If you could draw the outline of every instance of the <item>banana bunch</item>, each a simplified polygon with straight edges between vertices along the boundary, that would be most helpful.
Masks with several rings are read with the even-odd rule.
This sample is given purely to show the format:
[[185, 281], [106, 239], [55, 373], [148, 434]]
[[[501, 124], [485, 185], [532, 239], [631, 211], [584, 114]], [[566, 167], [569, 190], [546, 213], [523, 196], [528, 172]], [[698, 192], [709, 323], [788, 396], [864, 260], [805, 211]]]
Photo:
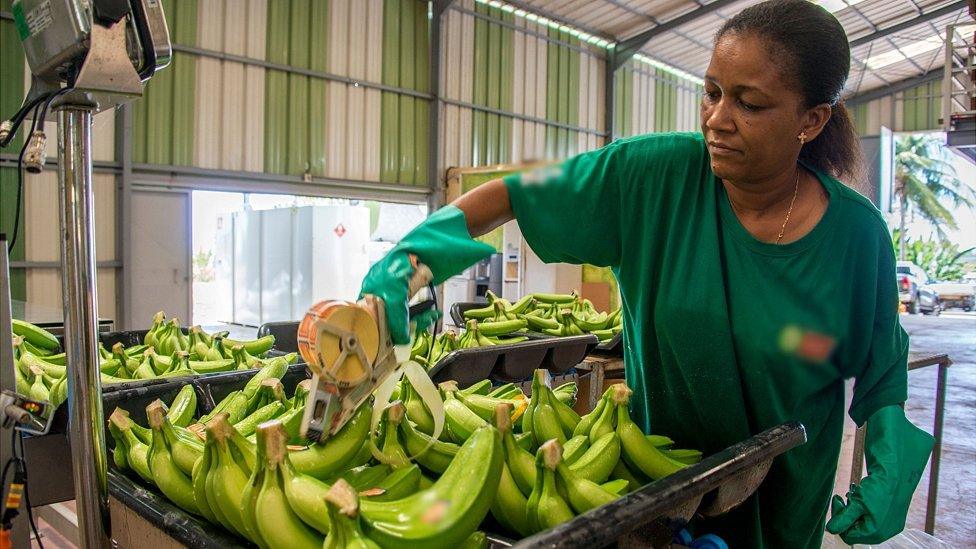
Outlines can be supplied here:
[[[622, 330], [622, 318], [620, 308], [610, 313], [597, 311], [590, 300], [581, 298], [575, 291], [571, 294], [529, 294], [514, 304], [489, 292], [486, 296], [489, 302], [486, 307], [468, 310], [464, 314], [465, 318], [481, 321], [482, 331], [489, 335], [493, 333], [511, 333], [528, 329], [551, 336], [571, 336], [589, 333], [596, 335], [600, 341], [608, 340]], [[486, 333], [485, 326], [493, 326]]]

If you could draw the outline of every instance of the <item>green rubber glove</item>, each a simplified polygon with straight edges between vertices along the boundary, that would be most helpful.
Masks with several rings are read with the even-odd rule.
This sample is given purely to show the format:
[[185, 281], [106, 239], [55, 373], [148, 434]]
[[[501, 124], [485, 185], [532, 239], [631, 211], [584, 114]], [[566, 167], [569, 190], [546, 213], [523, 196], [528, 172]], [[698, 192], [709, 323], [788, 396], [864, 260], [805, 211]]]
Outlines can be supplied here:
[[838, 534], [847, 544], [879, 544], [903, 531], [911, 500], [934, 445], [934, 438], [908, 421], [901, 406], [891, 405], [878, 410], [868, 420], [865, 447], [868, 474], [859, 485], [853, 485], [847, 495], [847, 505], [839, 495], [832, 497], [831, 518], [825, 527], [830, 533]]
[[[371, 267], [363, 281], [360, 296], [371, 294], [383, 299], [385, 304], [388, 328], [395, 344], [405, 344], [410, 342], [408, 310], [408, 284], [415, 270], [410, 262], [408, 254], [415, 254], [420, 262], [428, 266], [433, 274], [433, 285], [439, 284], [497, 251], [491, 246], [473, 240], [468, 230], [464, 213], [456, 207], [449, 205], [437, 211], [409, 233], [385, 256]], [[415, 319], [417, 327], [425, 327], [437, 319], [438, 313], [425, 313]]]

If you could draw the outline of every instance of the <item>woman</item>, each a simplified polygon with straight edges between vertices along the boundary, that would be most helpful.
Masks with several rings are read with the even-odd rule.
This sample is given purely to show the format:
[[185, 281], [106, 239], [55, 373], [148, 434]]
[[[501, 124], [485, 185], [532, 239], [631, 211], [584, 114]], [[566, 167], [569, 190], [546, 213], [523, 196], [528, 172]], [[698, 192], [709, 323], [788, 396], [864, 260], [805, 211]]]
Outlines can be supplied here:
[[856, 378], [850, 415], [859, 425], [867, 421], [868, 477], [844, 499], [835, 496], [829, 529], [851, 543], [877, 543], [899, 532], [933, 442], [905, 419], [908, 337], [898, 323], [893, 251], [885, 222], [870, 202], [835, 179], [854, 175], [858, 167], [858, 141], [840, 98], [850, 67], [848, 40], [839, 22], [823, 8], [802, 0], [774, 0], [750, 7], [728, 21], [718, 33], [706, 75], [701, 106], [702, 134], [656, 134], [621, 140], [566, 161], [560, 168], [488, 182], [430, 217], [369, 272], [362, 289], [397, 304], [387, 318], [397, 341], [407, 340], [405, 302], [410, 252], [431, 267], [438, 284], [493, 251], [470, 239], [516, 218], [526, 240], [543, 261], [595, 264], [614, 268], [623, 301], [626, 381], [634, 390], [633, 415], [646, 431], [667, 434], [686, 446], [712, 453], [785, 421], [801, 421], [809, 441], [777, 459], [756, 495], [724, 517], [696, 524], [699, 531], [719, 533], [734, 547], [820, 547], [843, 432], [844, 378]]

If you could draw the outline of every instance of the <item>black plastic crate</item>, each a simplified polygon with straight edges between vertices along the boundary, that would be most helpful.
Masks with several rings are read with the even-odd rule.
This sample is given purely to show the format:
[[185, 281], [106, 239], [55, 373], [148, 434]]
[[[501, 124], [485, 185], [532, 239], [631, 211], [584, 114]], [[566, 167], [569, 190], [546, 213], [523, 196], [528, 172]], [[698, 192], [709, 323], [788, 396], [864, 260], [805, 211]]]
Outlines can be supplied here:
[[[595, 346], [592, 351], [605, 356], [623, 356], [623, 348], [622, 333], [618, 333], [614, 337]], [[463, 327], [465, 324], [464, 313], [469, 309], [486, 307], [486, 303], [464, 302], [455, 302], [450, 309], [450, 315], [456, 326]], [[554, 338], [558, 336], [552, 336], [547, 334], [529, 331], [526, 335], [532, 339]]]
[[[695, 515], [718, 516], [739, 505], [753, 493], [763, 481], [775, 457], [806, 441], [804, 427], [796, 422], [787, 422], [714, 454], [664, 479], [650, 483], [605, 506], [590, 511], [554, 528], [516, 542], [501, 536], [489, 535], [492, 547], [552, 547], [591, 548], [611, 545], [649, 547], [669, 547], [674, 530], [684, 527]], [[250, 543], [203, 519], [192, 515], [173, 505], [154, 488], [115, 469], [110, 459], [109, 490], [111, 496], [177, 541], [189, 547], [250, 547]], [[136, 388], [104, 395], [103, 403], [107, 411], [118, 405], [127, 410], [133, 418], [145, 418], [144, 407], [157, 398], [171, 399], [183, 384], [175, 381], [170, 384]], [[241, 388], [249, 377], [245, 372], [189, 380], [205, 398], [198, 399], [198, 412], [205, 413], [215, 404], [208, 396]], [[287, 387], [292, 387], [308, 374], [294, 365], [282, 380]], [[490, 514], [480, 528], [490, 531], [494, 522]]]
[[570, 370], [582, 361], [597, 344], [597, 338], [592, 335], [548, 338], [525, 341], [513, 344], [506, 344], [455, 350], [437, 362], [428, 372], [435, 382], [456, 380], [461, 389], [484, 379], [490, 379], [501, 383], [522, 381], [532, 375], [535, 369], [545, 369], [554, 374], [561, 374]]

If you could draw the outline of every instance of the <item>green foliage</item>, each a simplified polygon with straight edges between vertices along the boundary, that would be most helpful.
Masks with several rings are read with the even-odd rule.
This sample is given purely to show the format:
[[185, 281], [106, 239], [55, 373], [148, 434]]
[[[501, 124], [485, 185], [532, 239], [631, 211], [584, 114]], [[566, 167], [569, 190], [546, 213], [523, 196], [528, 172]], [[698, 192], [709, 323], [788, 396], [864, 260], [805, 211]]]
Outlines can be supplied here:
[[[904, 243], [904, 260], [912, 262], [921, 267], [933, 278], [940, 281], [955, 281], [961, 279], [966, 270], [965, 257], [975, 249], [973, 248], [960, 250], [958, 245], [944, 240], [938, 240], [933, 238], [916, 240], [906, 237]], [[897, 229], [892, 239], [897, 253], [898, 251], [899, 235]]]
[[948, 160], [948, 154], [939, 138], [929, 134], [910, 134], [898, 138], [895, 143], [895, 172], [893, 192], [902, 208], [902, 231], [906, 214], [918, 215], [932, 224], [940, 238], [944, 238], [944, 228], [957, 229], [957, 225], [951, 210], [946, 205], [973, 207], [975, 201], [973, 188], [959, 180], [953, 167]]

